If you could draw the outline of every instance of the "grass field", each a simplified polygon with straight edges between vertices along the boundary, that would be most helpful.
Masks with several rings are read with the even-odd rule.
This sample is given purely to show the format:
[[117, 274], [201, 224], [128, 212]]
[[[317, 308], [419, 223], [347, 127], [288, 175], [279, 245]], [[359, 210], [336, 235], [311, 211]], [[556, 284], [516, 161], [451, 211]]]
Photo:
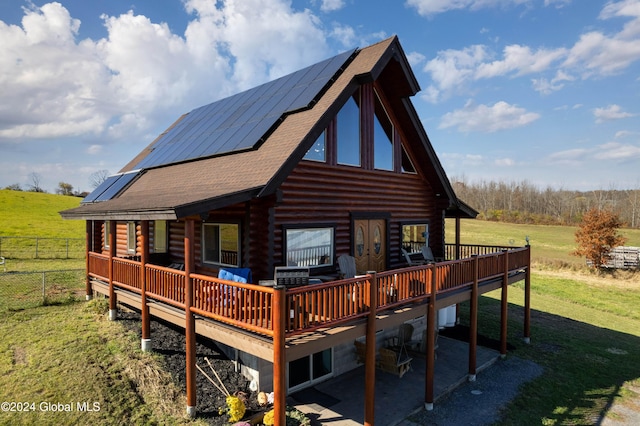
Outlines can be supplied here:
[[69, 196], [9, 190], [0, 190], [0, 236], [42, 237], [59, 238], [84, 238], [85, 222], [78, 220], [65, 220], [59, 215], [60, 211], [76, 207], [80, 204], [81, 198]]
[[[473, 220], [461, 220], [461, 244], [507, 245], [522, 246], [526, 244], [525, 240], [528, 235], [530, 241], [533, 263], [548, 264], [583, 266], [586, 259], [569, 254], [576, 249], [575, 234], [577, 227], [515, 224]], [[624, 228], [619, 230], [620, 234], [627, 238], [626, 246], [640, 246], [640, 229], [632, 229]], [[455, 220], [446, 220], [446, 242], [451, 243], [455, 242]]]

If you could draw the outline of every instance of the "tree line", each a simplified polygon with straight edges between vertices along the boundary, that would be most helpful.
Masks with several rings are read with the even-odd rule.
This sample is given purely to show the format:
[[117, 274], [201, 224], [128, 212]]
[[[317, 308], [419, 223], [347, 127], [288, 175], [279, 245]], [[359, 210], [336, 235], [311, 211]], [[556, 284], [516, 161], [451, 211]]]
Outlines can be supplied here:
[[452, 184], [457, 196], [480, 213], [479, 218], [488, 220], [518, 223], [576, 225], [580, 223], [585, 213], [592, 209], [609, 210], [617, 214], [624, 226], [634, 228], [640, 227], [640, 189], [620, 190], [616, 189], [583, 191], [559, 189], [549, 187], [541, 188], [525, 180], [520, 182], [489, 181], [469, 182], [464, 179], [453, 178]]

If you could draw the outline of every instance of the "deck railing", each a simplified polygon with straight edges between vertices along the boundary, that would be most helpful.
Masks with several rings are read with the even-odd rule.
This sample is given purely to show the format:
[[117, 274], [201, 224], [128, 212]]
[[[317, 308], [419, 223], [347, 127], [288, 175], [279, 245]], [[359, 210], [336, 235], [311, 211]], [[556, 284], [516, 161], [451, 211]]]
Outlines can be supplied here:
[[458, 259], [462, 259], [469, 258], [473, 255], [480, 255], [498, 253], [507, 250], [513, 250], [517, 248], [512, 246], [493, 246], [487, 245], [465, 244], [455, 245], [457, 244], [445, 244], [445, 260], [456, 260], [456, 250], [459, 251]]
[[[529, 267], [529, 246], [479, 255], [459, 260], [385, 271], [372, 275], [282, 290], [276, 290], [272, 287], [233, 282], [194, 273], [190, 275], [194, 291], [193, 304], [191, 310], [194, 314], [265, 335], [273, 336], [272, 308], [276, 291], [284, 290], [286, 319], [285, 332], [288, 336], [334, 326], [368, 316], [370, 309], [370, 285], [376, 285], [377, 308], [378, 312], [428, 299], [432, 293], [432, 282], [436, 283], [436, 298], [450, 292], [459, 291], [471, 287], [476, 279], [481, 283], [499, 279], [504, 276], [519, 272]], [[145, 264], [146, 297], [185, 309], [186, 272], [161, 266]], [[113, 285], [137, 293], [141, 292], [140, 262], [119, 258], [113, 258]], [[96, 253], [89, 253], [89, 275], [108, 282], [108, 256]], [[478, 277], [474, 275], [475, 268], [474, 262], [478, 263]]]

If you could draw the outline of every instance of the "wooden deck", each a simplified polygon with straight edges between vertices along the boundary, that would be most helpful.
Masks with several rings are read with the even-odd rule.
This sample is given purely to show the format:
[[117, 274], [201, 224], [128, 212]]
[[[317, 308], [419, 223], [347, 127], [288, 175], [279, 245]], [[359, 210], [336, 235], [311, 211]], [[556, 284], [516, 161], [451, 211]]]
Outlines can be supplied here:
[[[474, 282], [478, 283], [479, 294], [501, 287], [506, 280], [507, 285], [524, 279], [529, 265], [530, 247], [523, 247], [486, 254], [476, 255], [463, 259], [386, 271], [360, 278], [340, 280], [290, 289], [239, 283], [183, 271], [137, 261], [89, 252], [88, 269], [92, 291], [109, 295], [111, 290], [119, 302], [142, 310], [142, 293], [150, 315], [183, 327], [185, 326], [185, 286], [189, 280], [193, 289], [193, 303], [189, 309], [195, 317], [196, 333], [273, 362], [274, 312], [274, 298], [280, 297], [285, 307], [284, 324], [286, 359], [292, 360], [354, 339], [365, 334], [367, 318], [374, 308], [378, 329], [391, 328], [420, 315], [426, 315], [430, 300], [434, 297], [434, 307], [439, 308], [470, 299]], [[372, 284], [375, 288], [377, 303], [372, 307], [370, 302]]]

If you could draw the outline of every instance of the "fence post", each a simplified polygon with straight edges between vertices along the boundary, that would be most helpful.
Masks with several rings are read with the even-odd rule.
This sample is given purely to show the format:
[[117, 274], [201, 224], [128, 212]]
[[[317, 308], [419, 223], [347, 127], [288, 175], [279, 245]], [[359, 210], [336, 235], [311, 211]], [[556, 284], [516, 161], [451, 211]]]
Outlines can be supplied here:
[[45, 285], [46, 277], [45, 272], [42, 272], [42, 292], [43, 306], [46, 302], [46, 289]]

